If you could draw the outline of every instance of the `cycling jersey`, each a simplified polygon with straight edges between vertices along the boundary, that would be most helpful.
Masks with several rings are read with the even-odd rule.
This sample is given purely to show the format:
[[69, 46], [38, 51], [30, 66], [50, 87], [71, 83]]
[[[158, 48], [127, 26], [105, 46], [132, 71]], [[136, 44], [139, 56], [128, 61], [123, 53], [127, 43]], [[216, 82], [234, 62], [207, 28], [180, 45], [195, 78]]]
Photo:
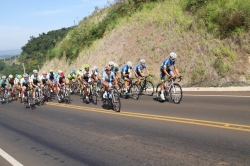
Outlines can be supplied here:
[[128, 67], [128, 65], [125, 65], [122, 67], [121, 74], [129, 74], [130, 72], [130, 70], [134, 70], [134, 68], [132, 67]]
[[68, 79], [71, 80], [75, 79], [75, 76], [77, 76], [73, 73], [72, 73], [68, 75]]
[[65, 76], [61, 77], [61, 75], [58, 80], [59, 82], [59, 84], [65, 83], [63, 81], [64, 78], [65, 80]]
[[7, 87], [5, 86], [9, 84], [8, 79], [4, 80], [2, 80], [1, 79], [0, 84], [3, 88]]
[[52, 72], [51, 74], [51, 72], [47, 75], [49, 76], [49, 80], [52, 82], [54, 82], [55, 78], [55, 74]]
[[86, 82], [88, 82], [90, 77], [91, 77], [91, 75], [89, 71], [87, 72], [88, 71], [83, 71], [81, 75]]
[[115, 76], [115, 74], [111, 71], [110, 75], [109, 75], [106, 73], [105, 72], [102, 78], [104, 80], [109, 83], [110, 83], [114, 80]]
[[30, 82], [29, 78], [25, 78], [27, 79], [23, 78], [20, 80], [20, 84], [23, 86], [24, 86], [28, 87], [30, 83]]
[[137, 73], [142, 70], [145, 69], [147, 69], [147, 66], [145, 65], [138, 64], [136, 67], [136, 71]]
[[172, 65], [176, 65], [176, 61], [171, 61], [170, 58], [168, 58], [164, 60], [160, 67], [160, 69], [167, 68], [165, 69], [169, 69]]
[[10, 83], [13, 87], [15, 78], [9, 78], [7, 79], [9, 83], [9, 85]]
[[48, 75], [44, 77], [44, 76], [43, 74], [40, 78], [40, 80], [41, 80], [43, 84], [47, 84], [46, 83], [49, 79], [50, 78], [49, 75]]
[[30, 82], [34, 82], [32, 83], [36, 85], [39, 83], [40, 83], [40, 81], [38, 75], [35, 77], [33, 74], [30, 79]]

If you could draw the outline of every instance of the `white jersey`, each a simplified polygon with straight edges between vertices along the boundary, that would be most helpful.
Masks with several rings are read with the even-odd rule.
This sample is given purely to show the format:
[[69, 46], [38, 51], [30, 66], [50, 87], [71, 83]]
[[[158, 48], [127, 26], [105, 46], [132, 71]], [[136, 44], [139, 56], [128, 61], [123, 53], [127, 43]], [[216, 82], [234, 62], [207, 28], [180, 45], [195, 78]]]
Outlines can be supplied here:
[[17, 84], [21, 81], [17, 78], [14, 79], [14, 84]]
[[36, 82], [40, 81], [39, 76], [38, 74], [36, 78], [34, 75], [35, 74], [31, 75], [30, 80], [30, 82]]

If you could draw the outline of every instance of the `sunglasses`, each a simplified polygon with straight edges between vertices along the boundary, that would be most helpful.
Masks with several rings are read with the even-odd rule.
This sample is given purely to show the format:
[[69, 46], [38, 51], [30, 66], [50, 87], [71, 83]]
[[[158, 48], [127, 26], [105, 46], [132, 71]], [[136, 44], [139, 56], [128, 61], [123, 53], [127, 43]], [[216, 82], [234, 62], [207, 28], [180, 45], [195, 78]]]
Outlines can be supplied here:
[[175, 58], [169, 58], [173, 61], [175, 61]]

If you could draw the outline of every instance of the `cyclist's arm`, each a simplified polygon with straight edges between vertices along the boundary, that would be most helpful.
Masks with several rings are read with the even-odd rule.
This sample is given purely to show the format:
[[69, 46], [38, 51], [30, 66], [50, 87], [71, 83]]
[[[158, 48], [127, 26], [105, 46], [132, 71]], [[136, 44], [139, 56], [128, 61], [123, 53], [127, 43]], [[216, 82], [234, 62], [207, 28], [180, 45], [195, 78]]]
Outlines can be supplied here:
[[174, 65], [174, 69], [177, 74], [178, 77], [180, 75], [179, 72], [179, 71], [176, 65]]

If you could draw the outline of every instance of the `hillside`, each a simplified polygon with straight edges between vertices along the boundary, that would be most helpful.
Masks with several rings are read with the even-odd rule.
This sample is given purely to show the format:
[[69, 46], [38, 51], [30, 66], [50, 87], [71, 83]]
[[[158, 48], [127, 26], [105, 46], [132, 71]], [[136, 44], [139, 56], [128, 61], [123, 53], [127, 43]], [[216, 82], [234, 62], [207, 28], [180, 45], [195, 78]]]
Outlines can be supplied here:
[[[149, 69], [156, 77], [156, 82], [159, 82], [159, 67], [163, 60], [168, 57], [169, 53], [174, 51], [178, 54], [177, 63], [181, 73], [185, 79], [181, 82], [183, 86], [212, 86], [245, 85], [250, 84], [250, 36], [249, 29], [245, 28], [235, 28], [230, 25], [230, 29], [226, 29], [222, 26], [217, 28], [215, 25], [209, 25], [199, 17], [202, 13], [202, 11], [196, 13], [185, 8], [186, 2], [192, 1], [176, 0], [170, 0], [162, 1], [148, 2], [141, 5], [140, 9], [127, 16], [117, 19], [113, 27], [109, 27], [108, 31], [100, 32], [101, 36], [84, 46], [79, 44], [85, 42], [85, 40], [76, 40], [76, 36], [85, 35], [87, 27], [87, 22], [96, 25], [107, 17], [108, 13], [120, 6], [119, 3], [112, 6], [108, 9], [103, 10], [98, 13], [93, 13], [89, 18], [85, 19], [73, 30], [71, 30], [63, 41], [54, 48], [50, 53], [56, 55], [57, 57], [45, 63], [41, 70], [47, 70], [51, 68], [55, 70], [61, 69], [67, 73], [72, 69], [77, 69], [85, 63], [92, 65], [97, 65], [100, 69], [107, 65], [108, 61], [113, 60], [121, 66], [128, 61], [132, 61], [134, 66], [139, 63], [140, 58], [145, 58]], [[77, 41], [78, 45], [71, 45]], [[211, 4], [215, 2], [211, 0]], [[229, 31], [231, 33], [223, 33]], [[87, 40], [92, 41], [92, 39]]]

